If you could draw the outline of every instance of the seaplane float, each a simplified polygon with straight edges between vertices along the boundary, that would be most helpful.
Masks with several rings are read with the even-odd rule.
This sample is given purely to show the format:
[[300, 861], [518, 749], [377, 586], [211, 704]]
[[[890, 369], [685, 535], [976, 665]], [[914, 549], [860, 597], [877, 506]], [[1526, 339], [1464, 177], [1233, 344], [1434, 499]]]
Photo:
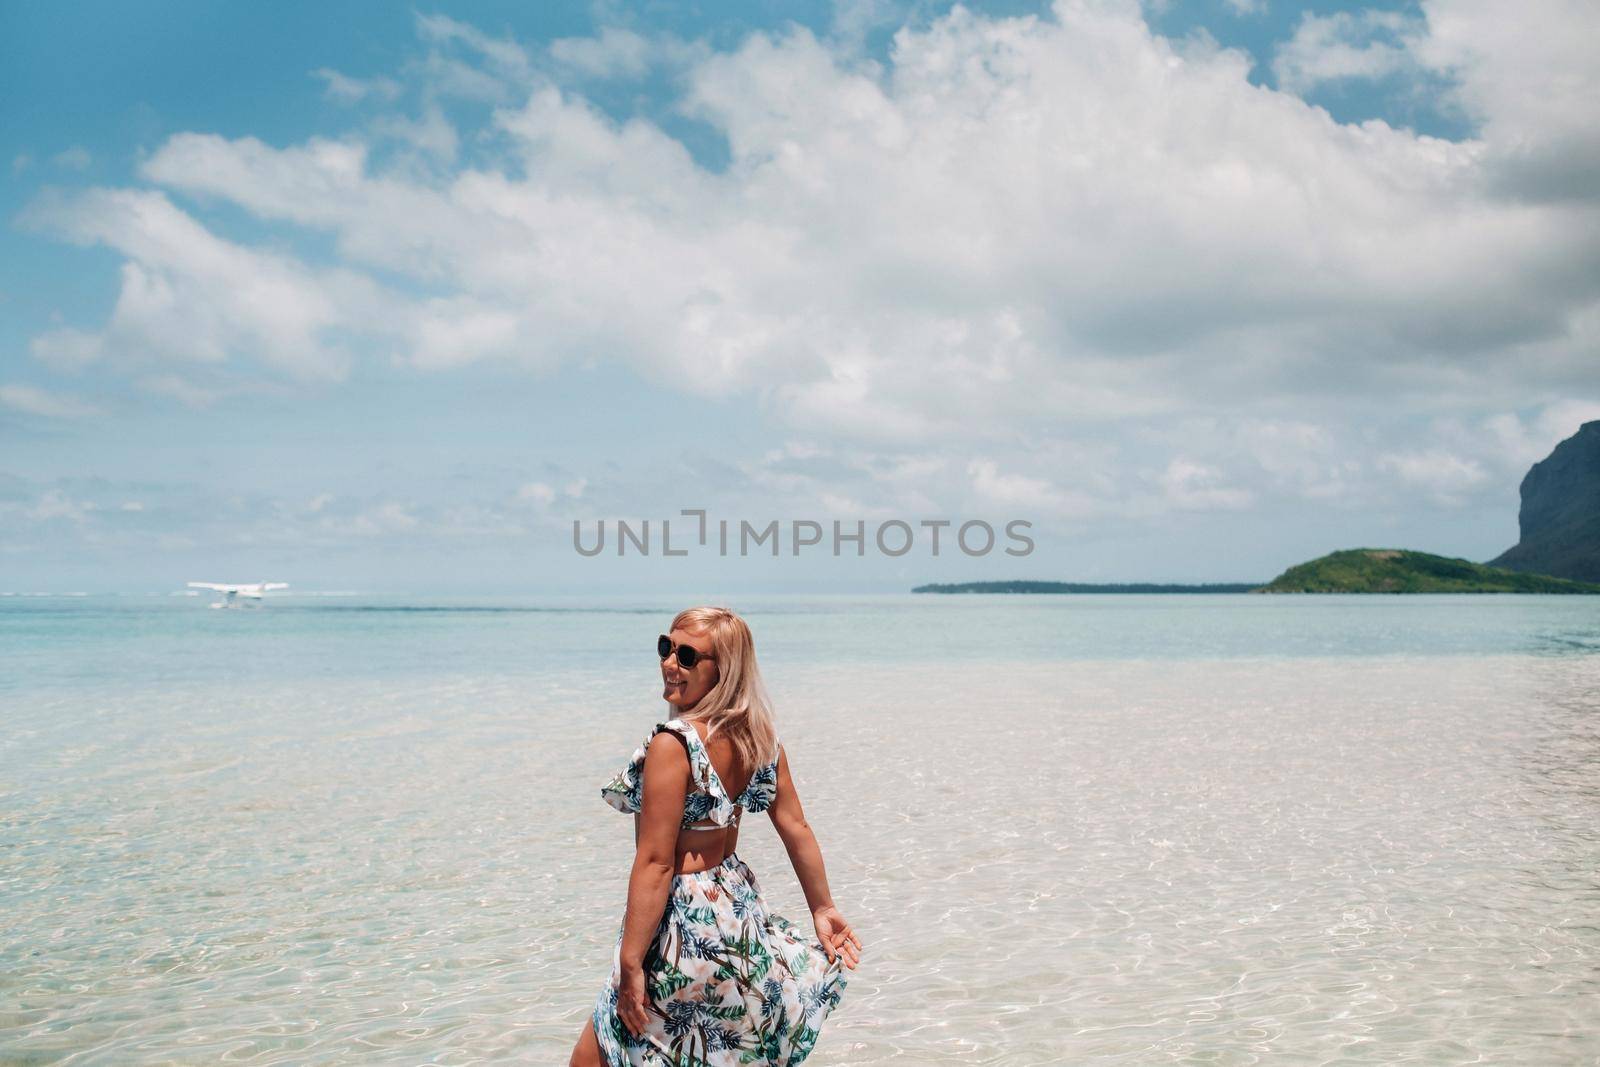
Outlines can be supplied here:
[[208, 605], [214, 609], [241, 607], [245, 605], [258, 606], [268, 591], [288, 588], [288, 583], [274, 582], [266, 582], [247, 584], [196, 582], [192, 581], [187, 583], [188, 588], [213, 590], [221, 595], [220, 599]]

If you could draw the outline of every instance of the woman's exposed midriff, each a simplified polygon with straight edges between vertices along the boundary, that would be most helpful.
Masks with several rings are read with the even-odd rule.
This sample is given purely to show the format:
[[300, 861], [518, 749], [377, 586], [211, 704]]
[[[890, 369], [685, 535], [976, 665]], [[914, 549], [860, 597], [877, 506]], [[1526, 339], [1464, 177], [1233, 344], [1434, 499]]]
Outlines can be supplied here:
[[[674, 849], [674, 873], [679, 874], [690, 874], [714, 868], [735, 852], [738, 834], [738, 823], [736, 814], [735, 822], [727, 827], [699, 828], [681, 828]], [[636, 847], [638, 838], [639, 817], [636, 813], [634, 817]]]

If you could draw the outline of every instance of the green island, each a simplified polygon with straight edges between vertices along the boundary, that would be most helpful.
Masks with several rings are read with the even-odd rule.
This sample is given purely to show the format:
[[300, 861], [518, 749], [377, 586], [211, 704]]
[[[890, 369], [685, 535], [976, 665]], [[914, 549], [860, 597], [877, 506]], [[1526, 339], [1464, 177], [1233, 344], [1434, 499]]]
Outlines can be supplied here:
[[1270, 593], [1499, 593], [1600, 594], [1600, 584], [1591, 583], [1504, 569], [1457, 558], [1404, 549], [1361, 548], [1338, 551], [1290, 568], [1259, 590]]

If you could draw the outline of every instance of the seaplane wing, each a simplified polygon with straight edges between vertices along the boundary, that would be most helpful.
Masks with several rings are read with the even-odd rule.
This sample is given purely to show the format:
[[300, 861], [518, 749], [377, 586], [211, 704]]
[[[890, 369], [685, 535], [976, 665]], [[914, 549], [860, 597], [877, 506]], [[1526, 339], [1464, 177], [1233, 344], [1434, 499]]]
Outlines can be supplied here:
[[187, 582], [187, 587], [213, 590], [223, 595], [223, 600], [212, 606], [235, 603], [236, 598], [244, 598], [250, 600], [262, 600], [267, 591], [288, 588], [288, 583], [274, 582], [251, 583], [245, 584], [198, 582]]

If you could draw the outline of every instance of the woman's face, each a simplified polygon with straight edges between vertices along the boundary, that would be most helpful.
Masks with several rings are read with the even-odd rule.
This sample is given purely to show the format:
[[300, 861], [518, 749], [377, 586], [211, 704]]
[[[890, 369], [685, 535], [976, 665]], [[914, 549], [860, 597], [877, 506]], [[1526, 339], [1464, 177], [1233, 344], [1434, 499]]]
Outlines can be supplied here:
[[[718, 681], [718, 665], [710, 657], [714, 652], [710, 635], [697, 631], [675, 629], [668, 635], [674, 649], [661, 664], [664, 687], [663, 698], [680, 710], [688, 710], [694, 707]], [[690, 645], [701, 653], [692, 669], [684, 669], [679, 662], [676, 649], [681, 644]]]

